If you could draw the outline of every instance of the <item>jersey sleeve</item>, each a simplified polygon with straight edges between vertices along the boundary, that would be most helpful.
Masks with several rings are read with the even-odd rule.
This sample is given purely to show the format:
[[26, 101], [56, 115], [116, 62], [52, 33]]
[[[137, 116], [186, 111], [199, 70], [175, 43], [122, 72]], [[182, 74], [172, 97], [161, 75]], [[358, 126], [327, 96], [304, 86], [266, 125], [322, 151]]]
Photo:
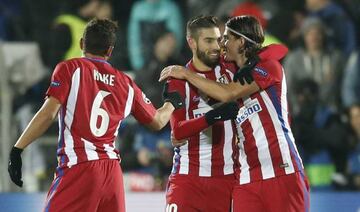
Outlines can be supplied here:
[[68, 66], [66, 63], [62, 62], [57, 65], [52, 75], [50, 85], [46, 93], [47, 97], [51, 96], [55, 98], [60, 101], [61, 104], [65, 104], [64, 103], [67, 99], [71, 85], [71, 74], [69, 70]]
[[171, 92], [172, 91], [178, 91], [181, 96], [183, 100], [185, 100], [185, 107], [183, 107], [174, 111], [171, 118], [170, 123], [173, 134], [175, 138], [175, 139], [180, 140], [186, 139], [199, 133], [203, 130], [209, 127], [205, 119], [205, 116], [188, 120], [186, 120], [186, 111], [189, 106], [185, 99], [186, 96], [185, 93], [185, 89], [184, 82], [180, 80], [170, 79], [172, 80], [168, 80], [169, 86], [168, 90]]
[[281, 83], [282, 78], [283, 76], [281, 64], [277, 61], [273, 60], [266, 60], [268, 61], [258, 63], [254, 69], [252, 73], [254, 80], [259, 87], [264, 90], [265, 89], [271, 86], [276, 84]]
[[142, 91], [135, 83], [135, 82], [131, 80], [131, 82], [134, 92], [134, 96], [132, 108], [131, 113], [135, 118], [138, 121], [142, 124], [149, 124], [153, 119], [156, 113], [156, 109], [155, 108], [151, 102]]

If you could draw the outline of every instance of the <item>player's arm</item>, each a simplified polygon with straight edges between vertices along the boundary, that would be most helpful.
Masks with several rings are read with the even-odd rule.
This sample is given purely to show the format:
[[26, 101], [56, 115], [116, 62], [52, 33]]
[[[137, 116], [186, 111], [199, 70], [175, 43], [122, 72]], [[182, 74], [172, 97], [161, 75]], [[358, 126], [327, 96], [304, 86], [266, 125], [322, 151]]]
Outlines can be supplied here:
[[15, 145], [15, 147], [22, 149], [26, 148], [27, 146], [42, 135], [50, 126], [53, 122], [61, 106], [61, 103], [55, 98], [50, 96], [50, 97], [46, 99], [43, 105], [35, 115], [26, 128], [18, 140]]
[[[185, 142], [181, 140], [183, 140], [195, 136], [208, 127], [218, 121], [222, 121], [235, 118], [238, 111], [238, 107], [236, 103], [228, 103], [210, 111], [199, 117], [190, 119], [186, 118], [187, 111], [185, 107], [181, 107], [173, 112], [170, 122], [172, 131], [173, 145], [177, 145]], [[185, 86], [184, 81], [170, 79], [165, 85], [163, 95], [164, 101], [168, 100], [172, 93], [180, 96], [181, 99], [185, 99]], [[190, 105], [185, 105], [188, 107]]]
[[256, 92], [260, 89], [258, 85], [254, 82], [248, 84], [246, 83], [243, 85], [239, 83], [231, 82], [228, 84], [224, 84], [220, 83], [204, 78], [193, 72], [188, 70], [182, 66], [170, 66], [165, 68], [162, 72], [159, 81], [163, 80], [169, 77], [186, 80], [199, 89], [207, 95], [215, 99], [223, 102], [227, 102], [241, 98], [249, 95]]
[[153, 130], [157, 131], [162, 129], [169, 121], [171, 117], [171, 115], [175, 109], [175, 107], [169, 102], [165, 102], [161, 108], [157, 109], [152, 121], [148, 124], [146, 126], [152, 130]]
[[48, 97], [43, 105], [35, 115], [26, 128], [15, 144], [10, 153], [8, 169], [10, 176], [11, 180], [17, 185], [21, 187], [23, 183], [21, 179], [21, 169], [22, 163], [21, 158], [21, 154], [24, 148], [25, 148], [34, 141], [42, 135], [50, 126], [53, 122], [61, 106], [60, 102], [54, 97]]
[[175, 112], [171, 120], [172, 131], [174, 136], [175, 140], [172, 144], [176, 144], [176, 142], [183, 143], [182, 140], [187, 139], [198, 134], [205, 129], [219, 121], [224, 121], [232, 119], [235, 119], [238, 113], [239, 108], [237, 102], [229, 102], [209, 111], [202, 116], [201, 117], [187, 120], [185, 118], [185, 111]]

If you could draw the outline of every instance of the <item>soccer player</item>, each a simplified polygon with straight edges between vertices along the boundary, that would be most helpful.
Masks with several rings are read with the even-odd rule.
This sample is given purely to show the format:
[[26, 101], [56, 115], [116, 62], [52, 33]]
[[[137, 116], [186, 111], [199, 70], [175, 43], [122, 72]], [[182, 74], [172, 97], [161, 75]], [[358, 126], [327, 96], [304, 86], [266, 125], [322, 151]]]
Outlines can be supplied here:
[[239, 16], [229, 20], [226, 24], [223, 40], [225, 48], [225, 61], [235, 61], [238, 67], [243, 67], [234, 76], [235, 82], [240, 79], [241, 83], [231, 82], [227, 84], [221, 84], [198, 76], [180, 66], [166, 67], [161, 74], [160, 80], [170, 77], [186, 80], [209, 96], [221, 101], [226, 101], [238, 99], [240, 106], [239, 114], [236, 120], [240, 139], [239, 146], [240, 150], [239, 157], [240, 168], [237, 174], [238, 182], [233, 191], [233, 208], [235, 212], [242, 211], [262, 212], [267, 211], [309, 211], [309, 188], [307, 179], [305, 175], [302, 162], [297, 150], [292, 132], [289, 125], [288, 108], [286, 94], [286, 83], [283, 68], [278, 60], [285, 56], [284, 48], [279, 48], [279, 52], [269, 53], [269, 47], [261, 48], [264, 37], [263, 31], [258, 21], [253, 16]]
[[[188, 141], [183, 145], [175, 148], [173, 169], [169, 179], [169, 183], [166, 194], [167, 206], [166, 211], [171, 212], [185, 212], [206, 211], [219, 212], [230, 211], [231, 207], [231, 196], [233, 187], [235, 183], [234, 167], [237, 150], [235, 144], [237, 140], [235, 123], [231, 119], [235, 119], [238, 111], [238, 104], [234, 102], [221, 105], [187, 82], [182, 80], [170, 79], [168, 82], [170, 91], [174, 90], [178, 91], [185, 100], [185, 107], [174, 112], [170, 121], [173, 135], [179, 142], [175, 141], [175, 145], [185, 139]], [[212, 16], [198, 16], [187, 22], [187, 41], [192, 51], [193, 57], [187, 65], [190, 72], [203, 78], [226, 83], [232, 79], [232, 71], [226, 70], [225, 66], [219, 65], [220, 55], [220, 49], [219, 42], [221, 37], [216, 18]]]
[[150, 101], [134, 82], [126, 75], [112, 67], [107, 61], [111, 55], [116, 39], [115, 33], [117, 28], [116, 23], [106, 19], [102, 20], [94, 19], [87, 24], [80, 42], [84, 57], [68, 60], [58, 64], [53, 73], [50, 86], [46, 94], [47, 97], [44, 104], [34, 117], [11, 150], [8, 169], [12, 181], [22, 188], [21, 171], [21, 153], [25, 147], [41, 136], [52, 123], [58, 113], [59, 121], [59, 136], [57, 153], [58, 161], [55, 178], [52, 183], [46, 199], [45, 211], [101, 211], [105, 212], [112, 211], [125, 211], [125, 205], [122, 172], [119, 163], [120, 158], [114, 142], [121, 123], [130, 113], [141, 123], [155, 130], [159, 130], [166, 125], [175, 109], [182, 106], [182, 101], [179, 94], [165, 92], [166, 101], [160, 109], [156, 110]]

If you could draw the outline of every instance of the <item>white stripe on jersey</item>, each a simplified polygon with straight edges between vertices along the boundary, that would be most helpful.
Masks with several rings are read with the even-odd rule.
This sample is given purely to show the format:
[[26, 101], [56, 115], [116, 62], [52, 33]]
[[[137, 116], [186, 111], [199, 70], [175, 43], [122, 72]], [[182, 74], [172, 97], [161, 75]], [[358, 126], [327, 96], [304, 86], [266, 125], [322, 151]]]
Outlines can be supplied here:
[[234, 163], [232, 157], [233, 148], [232, 145], [232, 138], [234, 135], [234, 133], [232, 129], [232, 121], [225, 121], [224, 124], [224, 145], [223, 149], [224, 165], [224, 175], [226, 175], [234, 173], [234, 166], [233, 168]]
[[[189, 165], [188, 146], [188, 141], [186, 144], [180, 147], [180, 165], [179, 174], [188, 174], [189, 172]], [[186, 82], [185, 85], [185, 96], [186, 116], [186, 120], [189, 120], [189, 115], [190, 97], [190, 88], [188, 82]]]
[[113, 146], [110, 146], [109, 144], [105, 144], [103, 145], [106, 152], [110, 159], [118, 159], [118, 157], [115, 151], [113, 150], [115, 150], [114, 145], [115, 147], [114, 143]]
[[288, 130], [288, 134], [294, 148], [296, 154], [298, 154], [294, 157], [297, 157], [300, 161], [301, 165], [302, 166], [297, 168], [301, 169], [299, 168], [304, 168], [303, 165], [302, 160], [297, 149], [297, 147], [295, 143], [295, 140], [290, 127], [288, 116], [288, 111], [287, 92], [287, 88], [286, 79], [283, 67], [282, 69], [283, 75], [282, 83], [281, 102], [281, 108], [285, 108], [285, 110], [282, 110], [282, 118], [283, 116], [285, 126]]
[[249, 165], [247, 162], [247, 156], [245, 152], [244, 145], [245, 139], [241, 126], [237, 124], [237, 130], [239, 138], [239, 145], [238, 143], [239, 149], [239, 155], [240, 171], [241, 169], [240, 176], [240, 184], [245, 184], [250, 182], [250, 176]]
[[263, 92], [260, 92], [261, 96], [263, 99], [266, 107], [269, 113], [273, 123], [278, 141], [281, 154], [283, 163], [286, 164], [287, 162], [288, 166], [285, 169], [285, 174], [289, 174], [294, 172], [294, 167], [291, 158], [289, 147], [281, 124], [278, 117], [276, 109], [267, 93], [265, 91], [261, 91]]
[[67, 164], [68, 168], [75, 164], [77, 163], [77, 156], [74, 150], [74, 141], [70, 131], [71, 129], [72, 124], [76, 105], [78, 92], [80, 85], [80, 68], [77, 68], [73, 74], [72, 79], [70, 91], [67, 102], [66, 109], [66, 113], [64, 121], [65, 121], [64, 138], [65, 146], [64, 150], [69, 160]]
[[[248, 118], [249, 122], [250, 123], [253, 130], [253, 134], [258, 151], [258, 158], [261, 165], [261, 170], [263, 179], [267, 179], [271, 178], [275, 176], [274, 170], [272, 162], [269, 148], [267, 139], [265, 133], [264, 129], [262, 126], [258, 127], [261, 122], [260, 118], [258, 113], [254, 113], [253, 115]], [[244, 101], [245, 105], [253, 99], [249, 98]]]
[[[212, 160], [211, 162], [212, 156], [212, 127], [210, 127], [200, 132], [199, 137], [199, 176], [211, 176]], [[202, 97], [199, 99], [198, 109], [195, 110], [201, 110], [203, 114], [207, 112], [212, 109], [206, 102]], [[206, 78], [204, 74], [197, 74], [202, 77]], [[220, 72], [220, 67], [218, 65], [218, 71], [217, 71], [220, 75], [219, 70]]]
[[94, 144], [91, 142], [83, 138], [80, 139], [84, 142], [84, 144], [85, 152], [87, 156], [88, 161], [95, 160], [99, 159], [98, 153], [96, 152], [96, 148]]
[[233, 80], [234, 75], [230, 70], [226, 69], [225, 69], [228, 74], [229, 74], [231, 81]]
[[220, 79], [221, 77], [221, 67], [220, 66], [216, 66], [214, 69], [215, 74], [216, 78], [216, 79]]
[[[232, 138], [234, 135], [233, 131], [232, 130], [232, 122], [230, 121], [225, 121], [224, 124], [224, 147], [223, 151], [224, 163], [224, 169], [223, 171], [225, 175], [234, 173], [234, 169], [233, 165], [234, 163], [232, 157], [232, 151], [233, 153], [232, 146]], [[219, 79], [222, 77], [221, 72], [221, 68], [222, 67], [218, 66], [214, 69], [216, 78]], [[233, 73], [226, 69], [227, 73], [229, 74], [231, 79], [233, 78]], [[230, 139], [230, 143], [229, 141]]]
[[119, 129], [123, 119], [125, 119], [129, 114], [130, 114], [133, 102], [134, 95], [134, 91], [132, 87], [129, 84], [129, 90], [127, 99], [124, 112], [124, 117], [119, 122], [115, 132], [114, 134], [115, 138], [118, 134]]
[[120, 120], [117, 127], [115, 132], [114, 133], [115, 138], [118, 134], [120, 126], [122, 122], [122, 120]]
[[127, 98], [124, 114], [124, 118], [122, 119], [124, 119], [130, 114], [133, 102], [134, 94], [134, 89], [129, 85], [128, 97]]

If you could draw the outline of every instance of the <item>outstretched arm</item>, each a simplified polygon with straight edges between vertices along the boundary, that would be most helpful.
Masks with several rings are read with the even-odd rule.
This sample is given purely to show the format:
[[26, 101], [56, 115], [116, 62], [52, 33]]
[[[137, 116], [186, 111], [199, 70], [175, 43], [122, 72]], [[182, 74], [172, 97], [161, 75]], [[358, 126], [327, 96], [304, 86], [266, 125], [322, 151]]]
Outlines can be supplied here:
[[47, 130], [54, 120], [59, 110], [61, 105], [59, 101], [55, 98], [50, 96], [45, 102], [39, 111], [35, 115], [20, 137], [17, 141], [14, 147], [11, 149], [8, 166], [8, 171], [11, 179], [14, 183], [20, 187], [22, 187], [23, 183], [22, 178], [22, 170], [21, 172], [22, 165], [21, 154], [24, 148], [25, 148], [35, 140], [38, 138]]
[[188, 70], [182, 66], [169, 66], [164, 68], [161, 74], [159, 81], [161, 81], [170, 77], [186, 80], [199, 89], [207, 95], [219, 101], [227, 102], [241, 98], [249, 95], [259, 90], [259, 86], [254, 82], [250, 84], [246, 84], [242, 85], [239, 83], [230, 82], [229, 84], [225, 84], [214, 82], [216, 81], [209, 80], [200, 76], [193, 72]]
[[157, 110], [153, 119], [147, 126], [149, 128], [156, 131], [160, 130], [169, 122], [171, 115], [175, 109], [175, 107], [169, 102], [165, 102], [161, 108], [157, 109]]
[[224, 121], [228, 120], [235, 119], [238, 113], [239, 108], [237, 102], [229, 102], [207, 112], [201, 117], [187, 120], [185, 118], [185, 110], [174, 113], [171, 122], [172, 129], [174, 138], [177, 140], [172, 142], [177, 145], [177, 142], [182, 143], [184, 142], [180, 140], [186, 139], [190, 137], [198, 134], [205, 129], [219, 121]]
[[38, 112], [35, 115], [22, 134], [14, 146], [20, 149], [23, 149], [30, 144], [35, 140], [41, 136], [50, 126], [53, 122], [61, 106], [60, 102], [55, 98], [50, 96], [45, 102]]

